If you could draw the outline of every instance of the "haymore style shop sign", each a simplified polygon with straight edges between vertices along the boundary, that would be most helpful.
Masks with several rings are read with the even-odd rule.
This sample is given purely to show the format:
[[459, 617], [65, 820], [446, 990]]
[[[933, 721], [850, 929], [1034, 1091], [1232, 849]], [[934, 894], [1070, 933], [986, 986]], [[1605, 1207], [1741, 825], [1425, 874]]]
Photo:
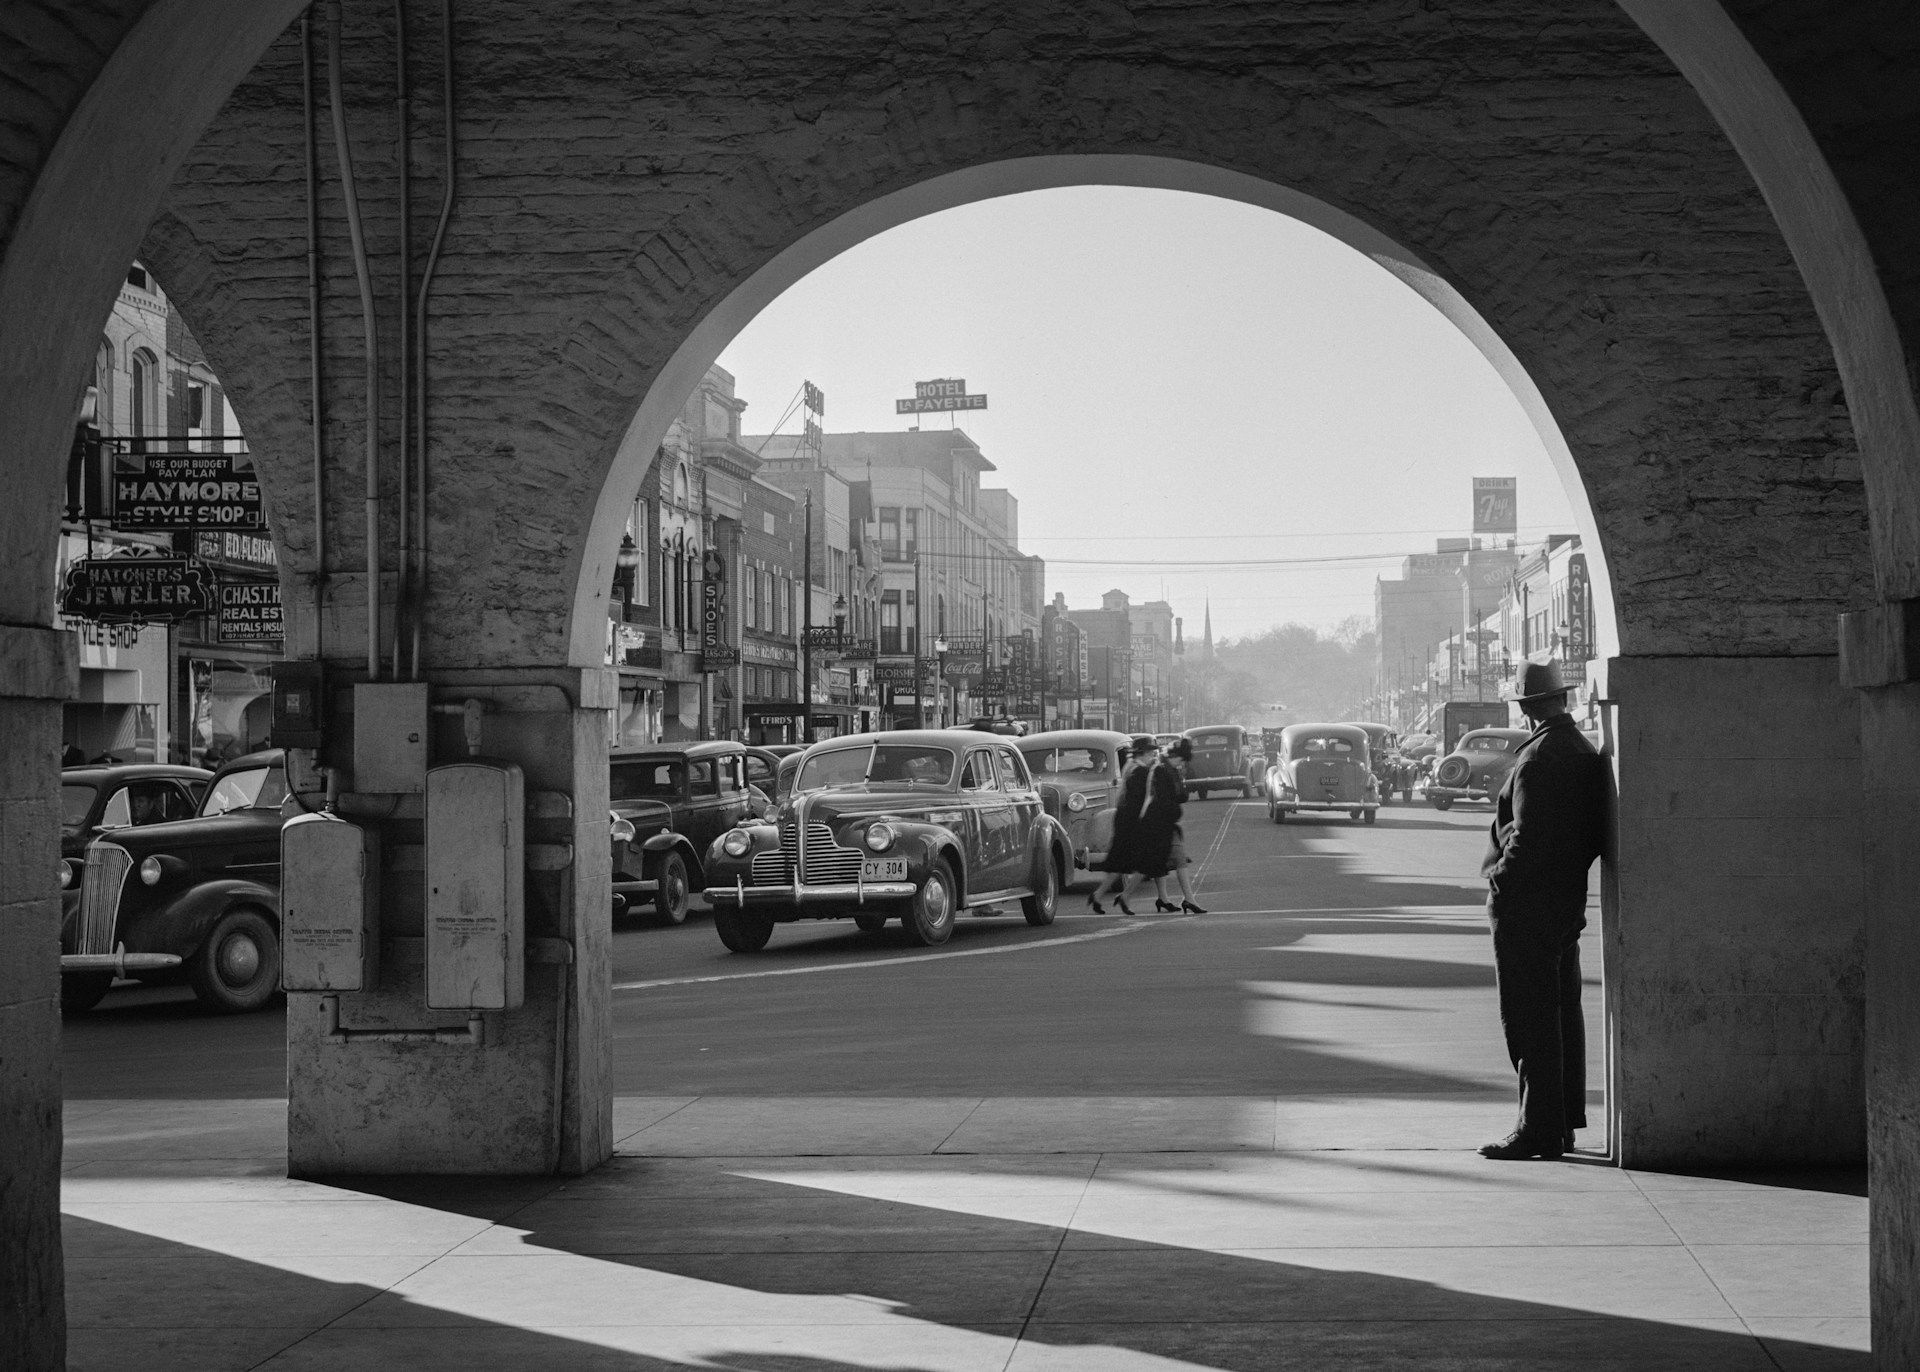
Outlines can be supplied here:
[[247, 453], [208, 453], [150, 454], [143, 457], [143, 472], [114, 474], [112, 527], [124, 531], [183, 531], [207, 529], [261, 530], [266, 527], [259, 485]]

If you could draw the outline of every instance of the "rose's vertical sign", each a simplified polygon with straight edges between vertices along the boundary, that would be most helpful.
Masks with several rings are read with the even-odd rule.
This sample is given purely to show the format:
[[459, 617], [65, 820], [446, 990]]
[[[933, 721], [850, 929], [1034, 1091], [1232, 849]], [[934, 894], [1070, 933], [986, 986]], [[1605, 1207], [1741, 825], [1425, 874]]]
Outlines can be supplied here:
[[1517, 534], [1517, 479], [1512, 477], [1474, 477], [1473, 482], [1473, 533], [1478, 534]]

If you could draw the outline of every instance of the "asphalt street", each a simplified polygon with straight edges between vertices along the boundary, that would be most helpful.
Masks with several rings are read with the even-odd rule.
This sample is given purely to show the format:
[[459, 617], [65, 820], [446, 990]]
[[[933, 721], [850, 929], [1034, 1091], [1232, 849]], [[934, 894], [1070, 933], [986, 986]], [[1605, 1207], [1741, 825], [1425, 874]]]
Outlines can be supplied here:
[[[1064, 898], [1055, 925], [1031, 929], [1017, 912], [965, 919], [942, 948], [912, 948], [894, 926], [869, 936], [840, 921], [782, 927], [760, 955], [728, 954], [701, 912], [675, 928], [638, 918], [616, 922], [614, 967], [615, 1093], [627, 1096], [747, 1095], [1437, 1097], [1494, 1104], [1511, 1100], [1512, 1080], [1497, 1029], [1491, 956], [1477, 876], [1487, 810], [1393, 804], [1369, 827], [1342, 817], [1269, 824], [1260, 804], [1220, 798], [1188, 805], [1185, 823], [1203, 915], [1153, 915], [1150, 891], [1134, 902], [1135, 918], [1090, 913], [1083, 883]], [[127, 988], [65, 1025], [66, 1090], [70, 1099], [263, 1098], [284, 1095], [283, 1012], [228, 1018], [204, 1014], [184, 989]], [[1586, 939], [1593, 1100], [1599, 1084], [1598, 936]]]

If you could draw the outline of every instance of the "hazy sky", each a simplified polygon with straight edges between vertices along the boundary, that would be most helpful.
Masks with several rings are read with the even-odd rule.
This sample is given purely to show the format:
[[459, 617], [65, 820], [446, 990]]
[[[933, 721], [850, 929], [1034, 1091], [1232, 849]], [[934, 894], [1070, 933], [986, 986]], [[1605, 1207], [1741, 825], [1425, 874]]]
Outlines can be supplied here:
[[[960, 377], [990, 408], [953, 416], [998, 467], [983, 483], [1008, 487], [1019, 500], [1022, 549], [1048, 558], [1048, 586], [1080, 608], [1117, 585], [1139, 600], [1167, 597], [1195, 636], [1209, 596], [1216, 636], [1242, 636], [1288, 620], [1325, 626], [1371, 610], [1374, 577], [1397, 574], [1397, 557], [1469, 531], [1472, 476], [1517, 476], [1522, 541], [1574, 527], [1565, 493], [1528, 421], [1495, 372], [1439, 313], [1369, 260], [1316, 230], [1263, 209], [1187, 193], [1092, 186], [1026, 193], [951, 210], [890, 230], [829, 262], [772, 303], [720, 357], [749, 403], [742, 431], [764, 433], [808, 379], [826, 392], [828, 431], [902, 430], [917, 421], [893, 412], [918, 379]], [[1193, 565], [1222, 559], [1343, 559], [1248, 568]], [[944, 429], [950, 417], [930, 414], [918, 422]]]

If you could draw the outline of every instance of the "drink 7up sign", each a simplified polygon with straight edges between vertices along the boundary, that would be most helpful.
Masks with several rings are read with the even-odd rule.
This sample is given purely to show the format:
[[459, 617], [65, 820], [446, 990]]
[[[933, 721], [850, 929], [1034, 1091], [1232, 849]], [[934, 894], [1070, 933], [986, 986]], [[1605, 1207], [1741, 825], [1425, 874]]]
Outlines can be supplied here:
[[1517, 534], [1517, 479], [1512, 477], [1474, 477], [1473, 482], [1473, 532], [1477, 534]]

